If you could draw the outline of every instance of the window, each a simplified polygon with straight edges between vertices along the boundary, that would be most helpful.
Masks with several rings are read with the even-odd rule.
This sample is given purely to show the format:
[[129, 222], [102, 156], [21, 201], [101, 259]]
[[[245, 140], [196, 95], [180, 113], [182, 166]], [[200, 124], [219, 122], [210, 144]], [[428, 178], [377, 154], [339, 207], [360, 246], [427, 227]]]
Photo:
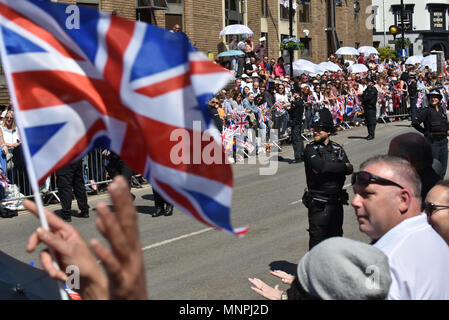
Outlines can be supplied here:
[[[413, 30], [413, 21], [414, 5], [415, 4], [411, 5], [408, 4], [404, 6], [404, 18], [403, 22], [404, 24], [404, 29], [405, 31], [409, 31]], [[395, 21], [395, 25], [401, 27], [402, 22], [401, 15], [401, 5], [392, 5], [391, 7], [393, 12]]]
[[[404, 25], [404, 29], [405, 31], [409, 31], [412, 30], [412, 19], [413, 13], [404, 11], [404, 19], [403, 21]], [[395, 12], [395, 25], [400, 26], [402, 26], [401, 13], [401, 11], [397, 11], [399, 12]]]
[[261, 35], [261, 37], [265, 37], [266, 41], [265, 40], [265, 45], [266, 47], [268, 53], [269, 51], [268, 52], [269, 48], [269, 42], [268, 33], [262, 32]]
[[311, 55], [311, 38], [307, 38], [309, 37], [305, 38], [300, 38], [301, 43], [305, 44], [304, 45], [304, 49], [305, 50], [301, 51], [301, 56], [304, 57], [310, 57]]
[[310, 12], [311, 8], [310, 1], [302, 1], [302, 4], [298, 7], [299, 13], [299, 22], [302, 23], [310, 23]]
[[237, 11], [239, 8], [238, 0], [225, 0], [225, 9], [231, 10], [233, 11]]
[[140, 8], [145, 8], [162, 9], [166, 9], [168, 8], [166, 0], [137, 0], [137, 7]]
[[241, 9], [239, 4], [240, 0], [225, 0], [225, 25], [238, 24], [242, 24], [243, 22], [243, 14], [240, 9]]
[[98, 0], [94, 1], [85, 0], [83, 1], [77, 1], [77, 5], [85, 7], [88, 7], [94, 9], [99, 9], [99, 2]]
[[283, 20], [288, 20], [289, 18], [289, 8], [284, 7], [281, 3], [279, 6], [280, 14], [280, 19]]
[[261, 16], [263, 17], [267, 17], [268, 15], [268, 0], [261, 0]]

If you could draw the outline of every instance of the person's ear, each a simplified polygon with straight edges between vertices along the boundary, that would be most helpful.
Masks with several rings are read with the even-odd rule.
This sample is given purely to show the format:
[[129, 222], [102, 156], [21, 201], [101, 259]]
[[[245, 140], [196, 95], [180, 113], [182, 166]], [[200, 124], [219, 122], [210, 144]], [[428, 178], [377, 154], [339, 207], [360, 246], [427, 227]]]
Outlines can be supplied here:
[[399, 198], [399, 210], [401, 214], [406, 214], [408, 211], [410, 207], [412, 201], [413, 195], [412, 195], [410, 190], [406, 189], [401, 189], [399, 192], [398, 196]]

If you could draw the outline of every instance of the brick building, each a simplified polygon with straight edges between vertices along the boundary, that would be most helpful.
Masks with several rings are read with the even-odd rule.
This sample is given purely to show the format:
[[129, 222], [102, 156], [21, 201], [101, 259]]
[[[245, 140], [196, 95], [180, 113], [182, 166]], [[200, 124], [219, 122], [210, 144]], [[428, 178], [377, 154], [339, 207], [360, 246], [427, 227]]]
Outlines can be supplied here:
[[[256, 40], [261, 36], [266, 36], [271, 58], [280, 56], [279, 46], [282, 39], [289, 36], [289, 30], [288, 9], [284, 8], [278, 0], [80, 0], [64, 0], [60, 2], [75, 3], [95, 7], [110, 13], [114, 11], [121, 16], [131, 19], [143, 20], [164, 28], [171, 28], [176, 22], [196, 45], [199, 50], [216, 54], [223, 50], [223, 43], [227, 39], [220, 39], [218, 35], [225, 25], [239, 23], [247, 25], [254, 31], [254, 36]], [[294, 0], [299, 3], [294, 16], [293, 31], [294, 36], [301, 39], [307, 48], [303, 53], [295, 52], [295, 58], [303, 58], [318, 62], [324, 61], [337, 45], [354, 47], [366, 45], [372, 45], [373, 40], [371, 0]]]

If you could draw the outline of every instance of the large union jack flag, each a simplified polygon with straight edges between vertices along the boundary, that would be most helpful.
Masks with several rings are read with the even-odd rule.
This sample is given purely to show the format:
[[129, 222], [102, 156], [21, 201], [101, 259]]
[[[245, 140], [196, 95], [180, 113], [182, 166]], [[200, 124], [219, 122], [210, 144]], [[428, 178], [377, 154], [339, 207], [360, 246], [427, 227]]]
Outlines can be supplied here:
[[[28, 149], [37, 180], [41, 182], [54, 171], [86, 154], [96, 147], [104, 147], [117, 153], [136, 172], [143, 173], [157, 191], [181, 210], [207, 225], [239, 235], [246, 234], [247, 228], [233, 229], [230, 222], [230, 211], [233, 181], [232, 168], [227, 164], [214, 163], [207, 165], [197, 159], [206, 147], [211, 150], [210, 144], [218, 144], [221, 151], [221, 138], [218, 131], [208, 130], [214, 128], [205, 103], [229, 80], [230, 74], [193, 47], [185, 34], [170, 32], [145, 23], [132, 21], [83, 7], [76, 7], [39, 0], [0, 0], [0, 45], [9, 87], [24, 143]], [[190, 162], [172, 161], [172, 149], [181, 142], [171, 136], [178, 128], [186, 131], [184, 144], [194, 159]], [[74, 26], [72, 19], [79, 19], [79, 26]], [[193, 138], [200, 133], [199, 143]], [[201, 127], [195, 126], [197, 120], [201, 121]]]

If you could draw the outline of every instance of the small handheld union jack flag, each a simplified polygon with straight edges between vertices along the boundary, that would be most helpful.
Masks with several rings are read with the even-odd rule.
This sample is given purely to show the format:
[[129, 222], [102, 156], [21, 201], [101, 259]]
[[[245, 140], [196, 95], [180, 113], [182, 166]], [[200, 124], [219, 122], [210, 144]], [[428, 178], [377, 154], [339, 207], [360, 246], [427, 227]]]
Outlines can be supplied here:
[[235, 122], [236, 130], [237, 132], [238, 130], [238, 134], [241, 135], [245, 132], [246, 132], [248, 123], [246, 119], [247, 119], [247, 114], [240, 114], [236, 123]]

